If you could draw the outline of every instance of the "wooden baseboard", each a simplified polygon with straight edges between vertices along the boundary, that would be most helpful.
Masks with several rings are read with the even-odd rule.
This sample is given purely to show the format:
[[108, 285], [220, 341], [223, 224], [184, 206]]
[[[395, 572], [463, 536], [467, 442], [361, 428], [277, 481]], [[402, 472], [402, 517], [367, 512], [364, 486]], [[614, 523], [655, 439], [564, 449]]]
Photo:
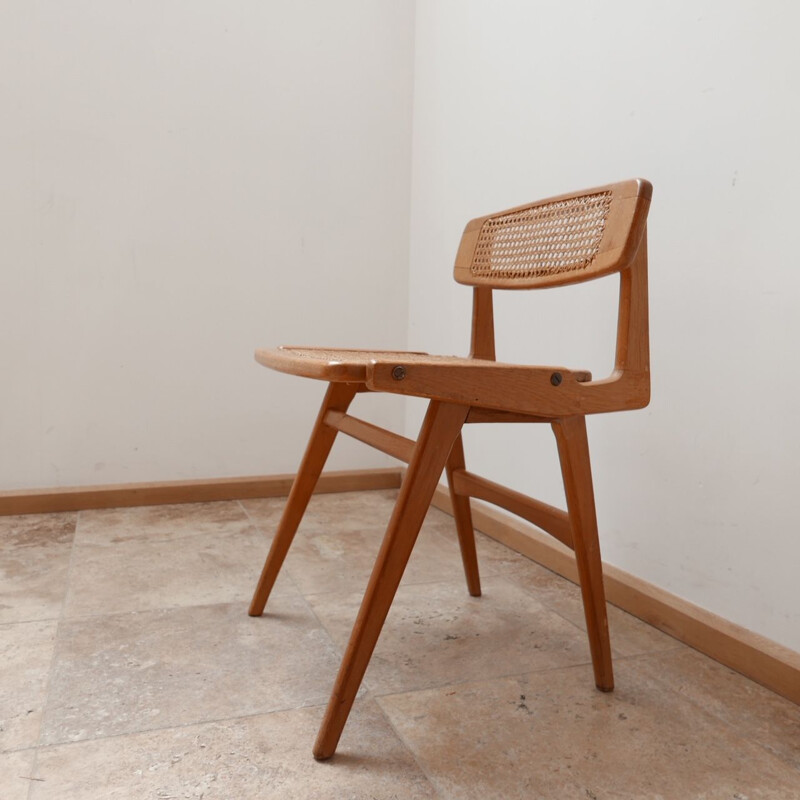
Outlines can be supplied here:
[[[611, 565], [604, 565], [604, 581], [606, 596], [609, 602], [740, 673], [800, 705], [800, 654], [701, 608]], [[578, 583], [577, 571], [572, 551], [526, 522], [512, 518], [473, 499], [471, 503], [475, 528], [573, 582]], [[433, 499], [434, 506], [448, 513], [453, 513], [448, 490], [440, 485]]]
[[[294, 475], [283, 475], [125, 484], [49, 489], [0, 493], [0, 516], [85, 510], [94, 509], [270, 497], [288, 495]], [[402, 472], [399, 468], [325, 472], [321, 476], [315, 491], [323, 493], [395, 488], [400, 485]]]

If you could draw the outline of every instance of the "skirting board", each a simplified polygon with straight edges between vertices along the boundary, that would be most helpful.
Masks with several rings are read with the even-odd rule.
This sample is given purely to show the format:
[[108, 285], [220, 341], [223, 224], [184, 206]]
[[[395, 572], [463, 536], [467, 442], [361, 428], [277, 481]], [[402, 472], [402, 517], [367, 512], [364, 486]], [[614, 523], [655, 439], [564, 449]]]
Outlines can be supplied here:
[[[760, 684], [800, 705], [800, 654], [720, 617], [613, 566], [604, 564], [604, 585], [608, 602], [622, 609]], [[574, 556], [571, 550], [527, 523], [510, 517], [491, 508], [478, 501], [471, 500], [474, 527], [485, 534], [575, 583], [578, 579]], [[434, 495], [433, 504], [437, 509], [453, 513], [448, 490], [440, 485]]]
[[[35, 490], [20, 492], [0, 492], [0, 516], [165, 504], [215, 501], [282, 496], [288, 495], [295, 475], [289, 474], [268, 476], [109, 485]], [[325, 493], [394, 488], [399, 487], [402, 473], [399, 468], [325, 472], [321, 476], [315, 491]]]

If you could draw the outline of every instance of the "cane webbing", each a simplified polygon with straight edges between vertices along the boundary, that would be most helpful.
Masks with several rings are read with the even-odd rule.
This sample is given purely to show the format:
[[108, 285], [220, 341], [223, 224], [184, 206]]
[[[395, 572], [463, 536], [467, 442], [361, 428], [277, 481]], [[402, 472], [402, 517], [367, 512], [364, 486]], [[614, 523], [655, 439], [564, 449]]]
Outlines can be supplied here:
[[489, 218], [483, 223], [470, 267], [472, 274], [477, 277], [508, 278], [531, 278], [584, 270], [598, 253], [611, 203], [612, 192], [604, 191], [596, 193], [537, 205]]

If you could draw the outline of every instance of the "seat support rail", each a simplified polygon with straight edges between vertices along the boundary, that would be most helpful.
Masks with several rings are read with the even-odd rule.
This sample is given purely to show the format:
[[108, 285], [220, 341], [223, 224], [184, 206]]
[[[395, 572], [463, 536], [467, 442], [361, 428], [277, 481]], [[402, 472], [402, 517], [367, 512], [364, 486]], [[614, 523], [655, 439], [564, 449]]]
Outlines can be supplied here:
[[574, 549], [572, 529], [568, 514], [564, 511], [465, 470], [455, 470], [452, 475], [454, 492], [458, 495], [463, 495], [480, 499], [501, 507], [525, 519], [553, 536], [569, 548]]
[[324, 421], [326, 425], [352, 437], [406, 463], [410, 462], [416, 442], [412, 440], [338, 410], [330, 410], [325, 416]]

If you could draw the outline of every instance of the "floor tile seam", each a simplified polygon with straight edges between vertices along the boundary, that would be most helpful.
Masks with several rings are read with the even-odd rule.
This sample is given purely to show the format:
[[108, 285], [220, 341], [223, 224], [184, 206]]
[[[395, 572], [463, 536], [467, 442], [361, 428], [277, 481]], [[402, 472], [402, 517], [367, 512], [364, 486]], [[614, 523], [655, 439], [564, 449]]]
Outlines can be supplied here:
[[244, 530], [232, 531], [216, 531], [194, 532], [176, 536], [166, 536], [155, 538], [145, 536], [126, 539], [122, 541], [89, 541], [83, 542], [75, 541], [72, 547], [83, 548], [110, 548], [122, 546], [133, 543], [152, 544], [160, 544], [195, 539], [203, 536], [221, 538], [235, 536], [240, 536], [250, 531], [263, 535], [262, 531], [248, 522]]
[[[505, 581], [535, 600], [545, 608], [568, 622], [573, 626], [586, 633], [585, 629], [567, 617], [561, 612], [540, 596], [537, 592], [525, 585], [524, 581], [517, 582], [514, 578], [514, 575], [506, 572], [501, 572], [497, 574], [505, 580]], [[580, 587], [567, 579], [559, 576], [560, 580], [571, 586], [575, 587], [579, 590]], [[538, 562], [531, 562], [535, 564]]]
[[[363, 597], [367, 586], [365, 586], [363, 591], [355, 589], [351, 590], [347, 589], [333, 589], [329, 591], [317, 592], [317, 591], [305, 593], [298, 586], [298, 590], [307, 598], [318, 597], [322, 598], [328, 596], [340, 594], [341, 595], [349, 595], [358, 594]], [[404, 587], [417, 586], [429, 586], [439, 584], [459, 583], [462, 581], [454, 580], [439, 580], [435, 579], [425, 580], [407, 580], [404, 578], [399, 585], [398, 590]], [[489, 575], [488, 577], [496, 578], [496, 575]]]
[[334, 651], [339, 659], [340, 663], [344, 656], [345, 649], [339, 647], [331, 632], [318, 615], [312, 605], [301, 591], [300, 596], [304, 605], [308, 610], [311, 615], [316, 622], [320, 629], [324, 631]]
[[[432, 585], [455, 586], [463, 586], [465, 580], [463, 576], [457, 579], [422, 581], [407, 582], [404, 578], [398, 587], [398, 591], [404, 587], [413, 586], [428, 586]], [[322, 598], [333, 595], [349, 596], [356, 595], [363, 598], [366, 586], [364, 590], [344, 589], [340, 589], [323, 592], [315, 592], [303, 593], [304, 597], [309, 598], [321, 597]], [[484, 596], [474, 598], [467, 593], [465, 588], [465, 593], [468, 599], [479, 601]], [[503, 575], [486, 576], [496, 580], [504, 580]], [[394, 606], [393, 602], [390, 611]]]
[[415, 749], [407, 740], [394, 724], [390, 716], [381, 703], [378, 695], [371, 698], [375, 704], [391, 730], [406, 750], [421, 773], [429, 783], [440, 800], [446, 800], [449, 796], [444, 787], [442, 787], [434, 775], [432, 775], [418, 757]]
[[[38, 768], [38, 757], [44, 731], [44, 726], [52, 692], [55, 667], [59, 653], [59, 647], [62, 627], [65, 622], [65, 613], [67, 601], [70, 592], [73, 566], [75, 558], [75, 546], [81, 522], [82, 512], [78, 511], [75, 518], [75, 527], [72, 540], [63, 596], [62, 596], [59, 613], [54, 633], [53, 650], [48, 670], [46, 683], [42, 694], [43, 700], [36, 745], [30, 767], [30, 773], [32, 777], [36, 775]], [[30, 800], [34, 789], [35, 780], [30, 780], [26, 797]]]
[[[182, 609], [212, 608], [216, 606], [240, 606], [246, 610], [248, 603], [247, 598], [236, 601], [194, 603], [160, 606], [149, 608], [134, 609], [125, 611], [113, 611], [105, 613], [96, 613], [69, 615], [63, 617], [63, 622], [70, 623], [84, 622], [94, 619], [100, 619], [137, 614], [138, 615], [174, 611], [178, 611]], [[288, 598], [300, 596], [299, 590], [297, 595], [289, 593], [277, 595], [281, 597]]]
[[0, 749], [0, 756], [30, 751], [31, 752], [35, 751], [39, 745], [37, 744], [20, 747], [14, 747], [7, 749]]
[[[798, 781], [800, 781], [800, 765], [794, 763], [780, 754], [770, 749], [759, 741], [752, 738], [747, 738], [734, 732], [734, 736], [741, 741], [752, 744], [763, 751], [770, 760], [776, 760], [798, 773]], [[718, 719], [711, 711], [706, 713], [710, 713]], [[726, 723], [731, 727], [733, 727], [730, 723]], [[800, 796], [800, 790], [798, 790], [798, 796]], [[720, 720], [724, 723], [726, 720]]]
[[[390, 697], [394, 695], [381, 695], [373, 698], [378, 707], [392, 730], [411, 755], [422, 773], [427, 779], [434, 789], [441, 800], [450, 800], [453, 796], [445, 786], [441, 785], [440, 781], [426, 769], [425, 765], [418, 759], [416, 750], [407, 740], [394, 724], [389, 714], [380, 701], [385, 697]], [[581, 782], [571, 779], [569, 780], [578, 792], [584, 788]], [[451, 684], [457, 686], [464, 684]]]
[[257, 521], [251, 513], [250, 513], [241, 499], [236, 501], [240, 508], [244, 513], [250, 524], [263, 535], [266, 536], [271, 540], [274, 536], [275, 531], [270, 532], [262, 524]]
[[373, 689], [369, 690], [377, 698], [387, 698], [409, 694], [413, 694], [442, 689], [463, 687], [472, 684], [478, 684], [504, 680], [518, 680], [529, 675], [540, 675], [544, 673], [551, 673], [585, 667], [591, 667], [591, 659], [584, 661], [536, 669], [529, 669], [483, 677], [478, 677], [447, 683], [437, 684], [411, 689], [397, 691], [381, 692]]
[[[303, 523], [310, 524], [304, 516], [296, 532], [295, 537], [305, 538], [328, 534], [333, 535], [364, 533], [374, 533], [380, 545], [388, 524], [389, 518], [383, 523], [360, 524], [352, 527], [340, 528], [335, 525], [331, 525], [323, 528], [321, 523], [312, 523], [321, 527], [313, 530], [303, 529]], [[274, 534], [279, 522], [279, 518], [268, 526], [259, 522], [242, 506], [252, 526], [271, 538]], [[449, 532], [440, 529], [440, 523], [434, 523], [427, 526], [423, 525], [420, 530], [420, 534], [428, 533], [449, 541]]]
[[58, 622], [61, 617], [59, 616], [51, 616], [49, 617], [37, 618], [0, 622], [0, 631], [4, 628], [20, 625], [26, 625], [50, 622]]
[[63, 747], [79, 746], [87, 743], [124, 738], [130, 736], [138, 736], [175, 730], [176, 731], [204, 725], [212, 725], [251, 719], [259, 717], [307, 709], [324, 708], [324, 703], [309, 702], [304, 704], [294, 705], [246, 714], [200, 719], [182, 723], [171, 724], [97, 736], [74, 740], [57, 741], [39, 744], [34, 748], [26, 748], [40, 751]]
[[[586, 629], [565, 614], [556, 607], [537, 595], [535, 591], [525, 586], [524, 583], [518, 583], [513, 580], [513, 576], [501, 575], [505, 580], [538, 602], [548, 611], [556, 615], [579, 631], [585, 636], [588, 636]], [[679, 642], [678, 646], [648, 651], [642, 653], [626, 654], [621, 653], [617, 650], [614, 654], [614, 659], [624, 658], [630, 655], [655, 655], [659, 653], [671, 652], [686, 646]], [[670, 639], [674, 638], [652, 626], [651, 627], [661, 635]], [[610, 637], [611, 649], [615, 651], [613, 631]], [[637, 620], [645, 625], [649, 624], [641, 620]], [[567, 579], [563, 580], [571, 584]]]
[[[254, 517], [248, 510], [242, 500], [236, 500], [240, 508], [244, 513], [250, 524], [261, 536], [265, 537], [270, 545], [275, 535], [277, 524], [270, 526], [271, 530], [257, 521]], [[299, 592], [302, 594], [299, 586], [286, 569], [286, 576]], [[300, 537], [305, 537], [309, 535], [314, 535], [297, 530], [293, 538]], [[291, 546], [286, 556], [287, 560], [291, 550]], [[264, 558], [266, 559], [269, 548], [268, 546]], [[285, 560], [282, 567], [286, 565]]]
[[[800, 767], [778, 753], [771, 750], [759, 741], [750, 736], [743, 735], [738, 729], [735, 723], [728, 721], [711, 709], [705, 707], [690, 696], [676, 690], [660, 677], [660, 672], [647, 676], [667, 691], [676, 695], [696, 709], [703, 715], [723, 725], [736, 740], [754, 745], [764, 752], [765, 754], [800, 773]], [[689, 645], [684, 645], [681, 647], [657, 653], [644, 653], [624, 659], [632, 661], [651, 659], [685, 650]], [[751, 683], [757, 683], [734, 670], [730, 670]], [[700, 652], [704, 657], [709, 658], [716, 663], [721, 663]], [[769, 691], [766, 687], [760, 687]]]
[[[584, 635], [588, 635], [586, 629], [568, 617], [557, 608], [538, 596], [535, 591], [525, 586], [523, 582], [516, 582], [512, 575], [502, 574], [502, 577], [514, 586], [535, 599], [544, 607], [581, 631]], [[639, 622], [652, 628], [654, 632], [667, 639], [674, 641], [675, 645], [662, 649], [655, 649], [627, 655], [642, 656], [673, 652], [689, 646], [674, 637], [630, 613], [625, 609], [610, 603], [606, 604], [633, 617]], [[580, 589], [579, 584], [574, 584], [566, 578], [559, 576], [561, 580], [568, 584]], [[628, 656], [617, 651], [614, 655], [615, 659], [626, 657]], [[612, 650], [614, 647], [614, 638], [612, 630], [611, 641]]]
[[[304, 603], [319, 626], [325, 633], [339, 661], [336, 674], [331, 685], [332, 690], [342, 662], [347, 645], [340, 647], [336, 641], [332, 633], [319, 616], [313, 607], [308, 601], [306, 597], [301, 595]], [[367, 669], [365, 673], [358, 691], [364, 691], [365, 696], [370, 696], [372, 692], [367, 674]], [[355, 625], [355, 619], [352, 624]], [[358, 692], [356, 696], [358, 699]]]

